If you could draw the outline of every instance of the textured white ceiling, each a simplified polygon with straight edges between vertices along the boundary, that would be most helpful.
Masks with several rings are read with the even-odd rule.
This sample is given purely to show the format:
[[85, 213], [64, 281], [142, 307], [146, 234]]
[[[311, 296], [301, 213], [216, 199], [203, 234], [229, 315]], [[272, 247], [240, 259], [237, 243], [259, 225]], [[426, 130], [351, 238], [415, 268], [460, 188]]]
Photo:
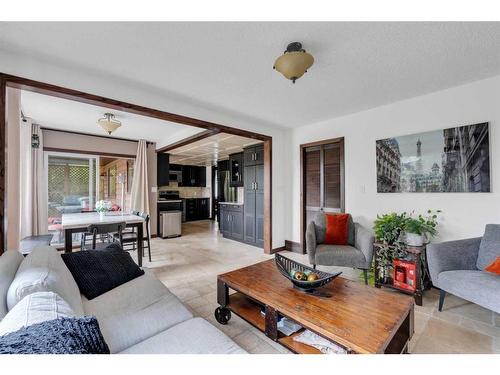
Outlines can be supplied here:
[[175, 149], [168, 152], [170, 155], [170, 162], [179, 164], [198, 165], [215, 165], [217, 161], [228, 159], [229, 155], [243, 151], [243, 148], [261, 142], [254, 139], [223, 133], [220, 133], [206, 138]]
[[188, 126], [120, 111], [112, 110], [106, 108], [22, 90], [21, 95], [21, 104], [24, 115], [31, 118], [42, 127], [101, 135], [108, 135], [97, 123], [98, 119], [104, 117], [104, 113], [109, 112], [114, 114], [117, 120], [122, 121], [122, 126], [112, 133], [111, 137], [125, 138], [137, 140], [144, 139], [157, 143], [158, 148], [171, 143], [172, 139], [181, 139], [203, 131], [204, 129]]
[[[9, 23], [0, 23], [0, 50], [21, 52], [28, 58], [45, 60], [85, 71], [102, 73], [131, 82], [139, 82], [146, 87], [176, 94], [183, 98], [286, 127], [295, 127], [401, 100], [495, 75], [500, 74], [500, 23], [354, 23], [292, 23], [284, 22], [260, 23]], [[272, 69], [274, 61], [290, 41], [300, 41], [315, 58], [315, 63], [308, 73], [293, 85]]]

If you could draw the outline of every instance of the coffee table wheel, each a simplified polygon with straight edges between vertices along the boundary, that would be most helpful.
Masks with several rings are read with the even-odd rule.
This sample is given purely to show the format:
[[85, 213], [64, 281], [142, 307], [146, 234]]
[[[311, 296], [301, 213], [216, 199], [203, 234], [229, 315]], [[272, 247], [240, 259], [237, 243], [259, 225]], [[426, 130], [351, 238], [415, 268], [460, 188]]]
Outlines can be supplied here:
[[215, 318], [217, 322], [223, 325], [227, 324], [231, 317], [231, 311], [225, 307], [219, 307], [215, 309], [214, 314]]

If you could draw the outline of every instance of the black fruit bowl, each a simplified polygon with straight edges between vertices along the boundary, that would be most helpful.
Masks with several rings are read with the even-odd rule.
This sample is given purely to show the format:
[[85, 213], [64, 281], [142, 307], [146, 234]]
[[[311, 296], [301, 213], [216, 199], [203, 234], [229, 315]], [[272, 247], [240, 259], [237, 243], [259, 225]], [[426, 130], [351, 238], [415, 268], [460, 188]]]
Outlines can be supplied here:
[[[334, 274], [323, 272], [304, 265], [283, 256], [277, 253], [275, 255], [275, 259], [276, 265], [280, 273], [288, 279], [293, 283], [294, 287], [302, 291], [309, 292], [314, 290], [327, 284], [340, 275], [343, 272], [338, 272]], [[315, 273], [319, 276], [319, 280], [310, 281], [306, 281], [294, 279], [290, 274], [291, 270], [301, 271], [299, 272], [310, 271]]]

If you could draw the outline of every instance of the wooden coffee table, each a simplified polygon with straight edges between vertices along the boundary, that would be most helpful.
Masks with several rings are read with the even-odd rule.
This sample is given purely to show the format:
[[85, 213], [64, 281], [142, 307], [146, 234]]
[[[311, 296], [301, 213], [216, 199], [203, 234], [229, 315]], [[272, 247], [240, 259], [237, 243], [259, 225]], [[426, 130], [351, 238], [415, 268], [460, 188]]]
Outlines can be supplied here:
[[[411, 297], [366, 286], [361, 283], [338, 277], [319, 291], [328, 297], [320, 297], [299, 291], [285, 278], [277, 270], [274, 260], [269, 260], [217, 276], [217, 300], [220, 306], [214, 313], [219, 323], [226, 324], [233, 312], [263, 332], [270, 338], [286, 347], [293, 352], [312, 354], [321, 352], [315, 348], [295, 341], [292, 338], [303, 330], [289, 336], [285, 336], [277, 330], [277, 321], [281, 315], [346, 349], [348, 353], [408, 353], [408, 343], [414, 332], [414, 303]], [[260, 313], [264, 306], [265, 315]], [[236, 292], [230, 294], [230, 289]]]

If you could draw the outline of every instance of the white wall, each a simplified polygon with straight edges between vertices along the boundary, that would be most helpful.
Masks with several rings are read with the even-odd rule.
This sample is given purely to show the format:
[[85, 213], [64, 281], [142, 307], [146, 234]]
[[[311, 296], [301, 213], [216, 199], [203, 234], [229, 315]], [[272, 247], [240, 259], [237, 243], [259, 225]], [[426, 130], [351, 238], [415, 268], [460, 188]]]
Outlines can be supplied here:
[[[287, 239], [300, 242], [300, 144], [337, 137], [345, 137], [345, 187], [346, 211], [352, 214], [355, 220], [371, 227], [377, 213], [396, 211], [423, 211], [429, 208], [443, 210], [441, 223], [439, 227], [440, 235], [436, 240], [446, 240], [464, 238], [472, 236], [481, 236], [487, 223], [500, 223], [500, 174], [498, 170], [500, 163], [500, 76], [492, 78], [377, 108], [295, 129], [293, 133], [290, 152], [292, 156], [292, 189], [288, 199], [291, 211], [287, 216]], [[490, 122], [490, 153], [492, 193], [419, 193], [377, 194], [376, 189], [376, 178], [375, 141], [378, 139], [476, 123]]]
[[252, 131], [271, 136], [273, 140], [272, 203], [273, 227], [272, 236], [273, 248], [283, 246], [285, 238], [285, 220], [286, 190], [289, 186], [288, 175], [288, 165], [289, 161], [284, 150], [288, 148], [289, 135], [281, 128], [240, 115], [194, 103], [179, 100], [153, 87], [147, 87], [136, 82], [126, 82], [95, 71], [77, 70], [62, 63], [58, 65], [51, 64], [36, 56], [8, 53], [0, 50], [1, 55], [0, 64], [0, 72], [6, 73], [74, 89], [89, 93], [153, 108], [217, 123], [228, 126]]

